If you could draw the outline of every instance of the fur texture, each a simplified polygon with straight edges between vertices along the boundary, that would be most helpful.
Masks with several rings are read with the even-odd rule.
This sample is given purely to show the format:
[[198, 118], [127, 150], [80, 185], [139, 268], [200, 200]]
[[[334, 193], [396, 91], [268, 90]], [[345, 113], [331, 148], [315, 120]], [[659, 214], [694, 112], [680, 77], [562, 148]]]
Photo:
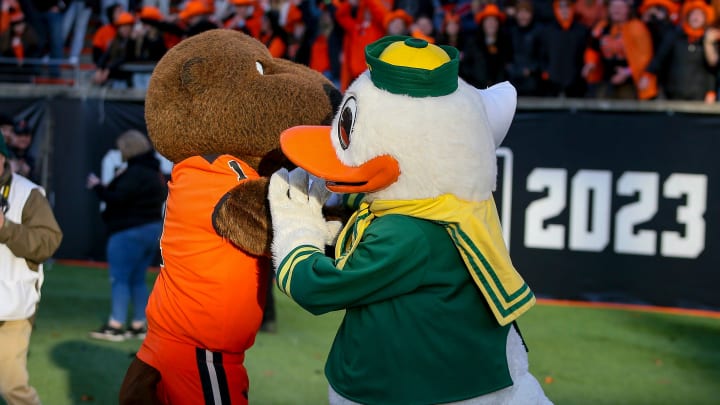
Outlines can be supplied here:
[[[192, 156], [230, 154], [245, 161], [263, 176], [268, 176], [281, 166], [290, 166], [279, 150], [279, 134], [291, 126], [329, 124], [341, 95], [321, 74], [304, 66], [273, 58], [262, 44], [253, 38], [232, 30], [212, 30], [185, 40], [171, 49], [156, 66], [148, 88], [145, 105], [148, 132], [153, 145], [163, 156], [176, 163]], [[268, 254], [271, 229], [266, 199], [267, 179], [261, 179], [255, 184], [248, 183], [231, 190], [217, 211], [215, 226], [222, 236], [227, 238], [240, 248], [251, 254]]]

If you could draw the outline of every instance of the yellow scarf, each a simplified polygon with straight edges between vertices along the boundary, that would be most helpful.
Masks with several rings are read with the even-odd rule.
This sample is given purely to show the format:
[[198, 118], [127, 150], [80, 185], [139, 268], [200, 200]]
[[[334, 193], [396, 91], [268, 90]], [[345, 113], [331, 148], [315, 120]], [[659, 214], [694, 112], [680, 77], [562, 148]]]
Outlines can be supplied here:
[[469, 202], [461, 200], [452, 195], [447, 194], [435, 198], [419, 200], [377, 200], [370, 203], [363, 202], [340, 234], [336, 248], [336, 267], [342, 269], [347, 260], [359, 243], [363, 234], [374, 218], [390, 214], [398, 214], [433, 221], [444, 226], [462, 257], [467, 269], [488, 303], [490, 308], [500, 325], [505, 325], [513, 321], [535, 304], [535, 296], [513, 266], [503, 239], [496, 207], [493, 197], [481, 202]]

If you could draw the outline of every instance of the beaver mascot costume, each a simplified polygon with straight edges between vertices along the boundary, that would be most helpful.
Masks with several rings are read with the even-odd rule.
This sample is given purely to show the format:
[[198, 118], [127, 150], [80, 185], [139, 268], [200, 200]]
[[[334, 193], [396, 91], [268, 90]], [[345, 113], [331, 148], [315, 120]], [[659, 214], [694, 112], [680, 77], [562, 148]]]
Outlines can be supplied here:
[[341, 95], [321, 74], [303, 66], [272, 57], [263, 44], [237, 31], [217, 29], [189, 38], [171, 49], [158, 63], [151, 78], [145, 102], [145, 114], [149, 136], [156, 149], [174, 163], [160, 244], [163, 262], [147, 306], [148, 329], [146, 338], [126, 374], [120, 393], [121, 404], [227, 404], [247, 404], [249, 381], [243, 362], [245, 353], [252, 345], [262, 320], [267, 286], [271, 279], [270, 246], [272, 230], [267, 199], [269, 175], [287, 163], [279, 147], [279, 134], [291, 126], [329, 124]]

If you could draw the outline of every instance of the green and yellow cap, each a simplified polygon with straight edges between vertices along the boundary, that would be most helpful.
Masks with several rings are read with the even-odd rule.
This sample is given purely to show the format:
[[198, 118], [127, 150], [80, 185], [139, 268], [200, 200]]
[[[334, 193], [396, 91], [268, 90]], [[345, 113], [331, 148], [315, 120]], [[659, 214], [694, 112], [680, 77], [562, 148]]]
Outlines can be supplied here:
[[366, 60], [370, 73], [371, 80], [377, 87], [395, 94], [401, 94], [413, 97], [434, 97], [447, 95], [455, 91], [458, 86], [459, 52], [455, 47], [431, 44], [422, 39], [405, 36], [386, 36], [366, 46], [365, 50]]

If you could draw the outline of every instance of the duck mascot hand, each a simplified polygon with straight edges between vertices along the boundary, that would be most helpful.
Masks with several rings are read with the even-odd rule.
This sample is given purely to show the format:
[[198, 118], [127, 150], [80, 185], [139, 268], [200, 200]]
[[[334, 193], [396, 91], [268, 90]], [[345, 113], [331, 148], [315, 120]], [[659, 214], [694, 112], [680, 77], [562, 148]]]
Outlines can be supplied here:
[[327, 245], [333, 244], [342, 223], [336, 221], [326, 221], [323, 216], [322, 207], [331, 195], [330, 191], [325, 187], [324, 181], [317, 179], [311, 183], [307, 172], [301, 169], [296, 169], [290, 172], [285, 169], [281, 169], [271, 176], [268, 194], [275, 232], [272, 247], [273, 257], [284, 257], [296, 246], [307, 245], [321, 250]]

